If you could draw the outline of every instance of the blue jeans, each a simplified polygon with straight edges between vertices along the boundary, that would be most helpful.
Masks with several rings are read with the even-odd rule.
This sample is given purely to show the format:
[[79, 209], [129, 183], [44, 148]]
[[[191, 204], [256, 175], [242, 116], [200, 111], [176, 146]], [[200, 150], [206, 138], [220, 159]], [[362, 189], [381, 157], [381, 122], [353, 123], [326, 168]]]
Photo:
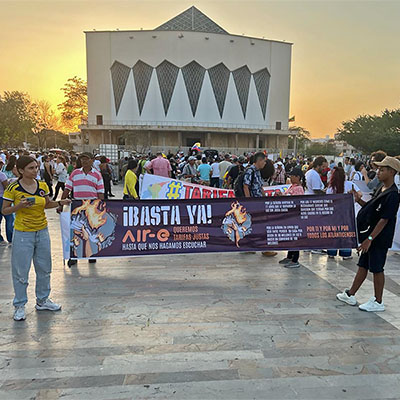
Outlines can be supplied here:
[[[339, 249], [339, 256], [344, 257], [350, 257], [352, 254], [352, 250], [350, 249]], [[328, 256], [336, 256], [338, 251], [338, 250], [331, 249], [329, 250], [328, 248], [327, 252]]]
[[32, 232], [26, 232], [15, 230], [13, 239], [11, 260], [12, 268], [12, 276], [15, 295], [13, 302], [14, 307], [22, 306], [27, 303], [27, 292], [29, 272], [31, 265], [33, 259], [36, 275], [36, 293], [37, 303], [41, 304], [50, 296], [50, 277], [52, 265], [49, 233], [47, 228], [41, 230]]
[[[6, 237], [8, 242], [11, 243], [12, 241], [13, 232], [14, 226], [14, 214], [7, 215], [3, 215], [1, 212], [3, 202], [3, 198], [1, 196], [0, 199], [0, 228], [1, 226], [2, 218], [4, 217], [6, 224]], [[1, 231], [0, 233], [0, 241], [3, 241], [4, 239], [1, 234]]]

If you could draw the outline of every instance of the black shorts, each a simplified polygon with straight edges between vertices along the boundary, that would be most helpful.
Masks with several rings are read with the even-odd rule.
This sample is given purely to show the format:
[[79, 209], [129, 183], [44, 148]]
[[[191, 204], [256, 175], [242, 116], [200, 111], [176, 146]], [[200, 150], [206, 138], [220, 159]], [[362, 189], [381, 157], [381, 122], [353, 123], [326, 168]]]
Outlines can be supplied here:
[[358, 262], [358, 266], [366, 269], [373, 273], [380, 273], [384, 271], [384, 267], [386, 260], [388, 249], [384, 248], [375, 247], [371, 246], [368, 252], [361, 254]]

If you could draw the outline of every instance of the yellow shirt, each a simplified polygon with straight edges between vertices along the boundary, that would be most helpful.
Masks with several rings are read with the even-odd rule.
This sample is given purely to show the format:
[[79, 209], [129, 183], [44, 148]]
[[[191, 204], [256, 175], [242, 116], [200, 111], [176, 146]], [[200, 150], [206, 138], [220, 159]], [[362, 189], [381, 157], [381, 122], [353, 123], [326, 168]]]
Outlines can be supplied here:
[[21, 185], [19, 181], [15, 181], [8, 186], [3, 195], [3, 199], [7, 200], [17, 205], [20, 203], [21, 199], [33, 197], [35, 198], [35, 203], [29, 207], [20, 209], [15, 213], [16, 215], [14, 226], [16, 230], [27, 232], [39, 231], [47, 227], [47, 219], [44, 210], [46, 202], [45, 196], [49, 195], [49, 190], [47, 184], [41, 181], [37, 181], [38, 183], [37, 189], [34, 194], [27, 192]]
[[136, 191], [137, 176], [136, 175], [132, 170], [127, 170], [125, 177], [124, 187], [123, 194], [134, 198], [138, 198], [139, 197]]

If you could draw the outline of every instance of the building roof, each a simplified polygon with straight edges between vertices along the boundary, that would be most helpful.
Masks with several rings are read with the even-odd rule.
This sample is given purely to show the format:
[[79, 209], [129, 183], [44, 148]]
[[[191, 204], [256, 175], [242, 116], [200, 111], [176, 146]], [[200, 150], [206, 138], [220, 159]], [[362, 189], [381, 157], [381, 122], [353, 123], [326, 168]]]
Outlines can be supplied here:
[[156, 30], [186, 31], [192, 31], [212, 33], [217, 33], [228, 34], [228, 32], [226, 31], [207, 16], [195, 7], [193, 6], [188, 9], [166, 22], [155, 29]]
[[121, 30], [117, 29], [116, 31], [102, 30], [96, 31], [94, 28], [93, 31], [84, 31], [86, 34], [111, 32], [115, 33], [132, 32], [143, 32], [166, 31], [187, 31], [209, 33], [223, 34], [235, 37], [240, 37], [255, 40], [282, 43], [290, 45], [294, 43], [285, 41], [268, 39], [244, 35], [231, 34], [224, 29], [195, 7], [193, 6], [179, 14], [153, 30], [143, 30], [142, 28], [139, 30]]

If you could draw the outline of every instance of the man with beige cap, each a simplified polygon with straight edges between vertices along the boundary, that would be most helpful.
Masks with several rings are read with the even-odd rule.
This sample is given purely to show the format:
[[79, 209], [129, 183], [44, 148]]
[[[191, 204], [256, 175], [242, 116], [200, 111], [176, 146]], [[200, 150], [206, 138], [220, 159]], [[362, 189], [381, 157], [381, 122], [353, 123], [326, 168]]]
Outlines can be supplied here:
[[398, 189], [394, 181], [396, 174], [400, 172], [400, 161], [393, 157], [387, 156], [380, 162], [374, 162], [378, 168], [377, 175], [381, 185], [368, 202], [363, 201], [360, 196], [356, 191], [352, 191], [355, 201], [361, 205], [362, 207], [357, 216], [357, 221], [358, 237], [361, 244], [358, 248], [358, 252], [361, 253], [358, 264], [359, 268], [350, 289], [345, 289], [343, 293], [336, 294], [337, 299], [348, 304], [353, 306], [357, 305], [355, 295], [358, 290], [366, 278], [369, 271], [373, 273], [374, 291], [374, 296], [366, 303], [359, 305], [359, 310], [373, 312], [384, 311], [385, 307], [382, 299], [384, 286], [384, 267], [388, 250], [392, 245], [396, 223], [396, 218], [399, 206], [400, 198]]

